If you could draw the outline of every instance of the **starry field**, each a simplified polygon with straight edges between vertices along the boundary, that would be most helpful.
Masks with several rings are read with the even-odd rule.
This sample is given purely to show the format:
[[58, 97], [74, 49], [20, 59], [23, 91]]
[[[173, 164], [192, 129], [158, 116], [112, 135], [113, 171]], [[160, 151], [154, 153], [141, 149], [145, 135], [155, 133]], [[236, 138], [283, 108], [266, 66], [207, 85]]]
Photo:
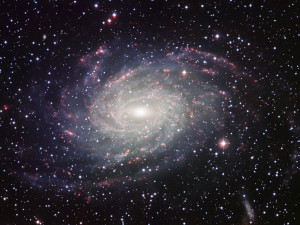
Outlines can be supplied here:
[[0, 74], [1, 84], [0, 125], [1, 129], [0, 156], [0, 224], [174, 224], [300, 224], [300, 206], [299, 148], [300, 138], [299, 109], [299, 1], [237, 1], [233, 0], [215, 1], [140, 0], [72, 1], [45, 0], [15, 1], [1, 1], [0, 14]]

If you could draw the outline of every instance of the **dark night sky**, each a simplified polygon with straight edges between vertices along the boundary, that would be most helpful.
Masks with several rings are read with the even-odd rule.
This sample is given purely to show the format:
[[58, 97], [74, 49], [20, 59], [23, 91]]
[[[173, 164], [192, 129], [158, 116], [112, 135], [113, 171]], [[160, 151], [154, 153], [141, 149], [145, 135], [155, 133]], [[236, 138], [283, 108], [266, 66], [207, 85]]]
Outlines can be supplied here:
[[0, 112], [0, 224], [291, 224], [299, 224], [300, 201], [299, 172], [299, 50], [299, 1], [175, 1], [170, 0], [78, 1], [41, 0], [19, 1], [1, 1], [0, 14], [0, 89], [1, 93]]

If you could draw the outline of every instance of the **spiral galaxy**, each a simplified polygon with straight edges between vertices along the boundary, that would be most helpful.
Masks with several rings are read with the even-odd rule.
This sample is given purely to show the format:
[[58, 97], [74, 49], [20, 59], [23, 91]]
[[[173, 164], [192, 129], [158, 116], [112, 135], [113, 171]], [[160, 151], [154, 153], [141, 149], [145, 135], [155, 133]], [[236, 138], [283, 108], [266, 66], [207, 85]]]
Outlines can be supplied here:
[[[123, 47], [115, 47], [103, 45], [80, 58], [73, 75], [75, 79], [70, 82], [63, 84], [61, 90], [57, 92], [58, 102], [46, 101], [47, 95], [42, 98], [45, 114], [45, 120], [56, 140], [57, 136], [60, 145], [45, 151], [46, 156], [41, 160], [43, 168], [40, 174], [32, 173], [29, 167], [24, 167], [23, 175], [33, 186], [57, 191], [66, 191], [83, 198], [89, 203], [93, 197], [90, 193], [98, 193], [99, 189], [110, 190], [122, 185], [124, 192], [129, 186], [144, 185], [145, 187], [163, 184], [161, 188], [174, 187], [177, 193], [177, 179], [183, 180], [187, 179], [194, 193], [205, 193], [211, 190], [229, 190], [239, 188], [236, 192], [244, 198], [248, 219], [253, 221], [255, 217], [245, 194], [244, 183], [250, 167], [255, 173], [265, 174], [259, 161], [268, 159], [269, 153], [254, 149], [258, 142], [261, 149], [266, 148], [264, 137], [269, 128], [262, 118], [264, 114], [259, 110], [265, 102], [257, 91], [258, 81], [246, 68], [242, 69], [226, 59], [213, 54], [189, 47], [154, 49], [150, 51], [136, 45]], [[256, 127], [262, 128], [262, 134], [249, 135], [249, 131]], [[239, 202], [234, 194], [229, 198], [234, 202]], [[24, 157], [22, 161], [33, 163], [29, 157]], [[286, 184], [290, 178], [286, 177], [281, 183]], [[292, 172], [294, 167], [292, 166], [286, 169]], [[257, 160], [252, 168], [252, 160]], [[236, 207], [233, 203], [230, 207]]]
[[[250, 136], [247, 132], [257, 126], [263, 128], [262, 139], [268, 129], [262, 118], [263, 114], [258, 109], [264, 101], [256, 91], [258, 81], [244, 69], [240, 69], [233, 63], [219, 56], [190, 47], [155, 49], [146, 51], [136, 46], [109, 48], [104, 45], [81, 57], [73, 75], [80, 78], [62, 86], [56, 103], [46, 101], [46, 95], [43, 101], [46, 108], [45, 120], [54, 134], [58, 136], [61, 143], [59, 148], [55, 147], [50, 151], [46, 151], [47, 156], [42, 161], [47, 168], [42, 170], [43, 174], [34, 175], [29, 169], [25, 169], [24, 176], [33, 186], [57, 190], [65, 190], [84, 197], [88, 203], [93, 199], [89, 193], [103, 189], [115, 188], [119, 185], [124, 185], [124, 191], [130, 185], [146, 185], [160, 183], [173, 187], [172, 174], [177, 179], [195, 180], [200, 183], [194, 184], [193, 191], [206, 193], [210, 189], [233, 189], [243, 183], [248, 170], [249, 163], [257, 158], [257, 162], [266, 157], [261, 153], [253, 152], [254, 147], [260, 139], [259, 134]], [[256, 219], [247, 198], [245, 198], [245, 207], [250, 221]], [[258, 162], [253, 169], [256, 174]], [[283, 183], [289, 182], [286, 177]], [[263, 138], [260, 145], [264, 146]], [[236, 200], [234, 195], [229, 198]], [[243, 185], [240, 192], [244, 192]], [[259, 173], [264, 174], [262, 169]], [[52, 176], [55, 180], [54, 186]]]
[[[230, 98], [227, 89], [234, 93], [234, 86], [224, 87], [222, 80], [236, 79], [237, 73], [235, 65], [222, 58], [209, 53], [196, 50], [192, 48], [178, 48], [168, 52], [160, 53], [155, 56], [142, 53], [132, 49], [125, 52], [107, 49], [102, 45], [96, 52], [82, 58], [80, 63], [93, 69], [84, 80], [83, 91], [85, 104], [74, 117], [67, 109], [66, 104], [83, 104], [77, 102], [78, 98], [74, 100], [72, 90], [65, 90], [63, 105], [61, 112], [66, 116], [64, 129], [71, 139], [79, 140], [87, 147], [97, 149], [93, 152], [109, 162], [119, 162], [123, 160], [132, 160], [138, 157], [146, 157], [149, 155], [169, 151], [175, 146], [184, 146], [185, 151], [191, 151], [198, 143], [204, 143], [207, 138], [207, 133], [213, 133], [222, 129], [224, 115], [222, 108]], [[118, 67], [115, 66], [115, 61], [118, 61]], [[225, 89], [220, 88], [221, 83]], [[181, 154], [185, 153], [180, 149]]]
[[89, 108], [90, 118], [94, 126], [104, 140], [108, 139], [109, 143], [108, 152], [119, 155], [125, 152], [137, 155], [155, 151], [158, 149], [165, 149], [169, 143], [177, 140], [179, 136], [193, 130], [197, 133], [197, 128], [200, 121], [207, 126], [212, 123], [216, 123], [211, 118], [217, 118], [217, 113], [212, 107], [215, 103], [217, 96], [213, 94], [213, 88], [204, 83], [205, 77], [210, 76], [206, 72], [205, 64], [214, 60], [212, 56], [199, 52], [187, 50], [183, 50], [179, 53], [170, 54], [161, 60], [150, 62], [144, 62], [136, 68], [131, 68], [126, 71], [121, 71], [103, 84], [99, 91], [100, 95], [96, 96], [94, 104]]
[[8, 1], [1, 9], [0, 73], [1, 85], [0, 125], [2, 129], [0, 147], [0, 224], [152, 224], [298, 224], [299, 189], [299, 145], [300, 141], [299, 106], [299, 30], [297, 1], [167, 1], [122, 1], [40, 1]]

